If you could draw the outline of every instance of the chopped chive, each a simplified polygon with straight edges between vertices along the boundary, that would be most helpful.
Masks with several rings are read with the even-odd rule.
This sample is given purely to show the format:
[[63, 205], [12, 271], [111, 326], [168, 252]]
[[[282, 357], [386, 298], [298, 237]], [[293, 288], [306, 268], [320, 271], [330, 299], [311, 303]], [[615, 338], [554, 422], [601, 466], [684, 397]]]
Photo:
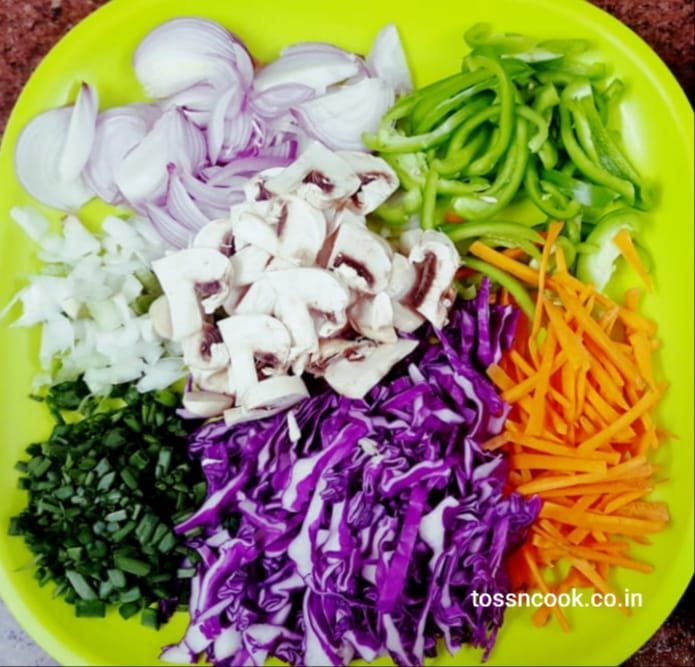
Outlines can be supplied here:
[[141, 606], [140, 602], [135, 601], [120, 605], [118, 611], [121, 617], [126, 620], [137, 614], [140, 610]]
[[125, 520], [127, 517], [127, 512], [123, 509], [110, 513], [105, 516], [105, 520], [108, 522], [119, 522]]
[[122, 570], [116, 569], [108, 569], [107, 573], [108, 577], [112, 584], [116, 588], [121, 588], [125, 587], [126, 583], [126, 579], [124, 574]]
[[141, 592], [139, 587], [135, 586], [135, 587], [121, 593], [119, 597], [120, 602], [124, 603], [133, 602], [141, 598]]
[[75, 571], [67, 570], [65, 574], [78, 596], [84, 600], [95, 600], [97, 596], [94, 590], [87, 582], [81, 574]]
[[78, 617], [89, 618], [103, 618], [106, 614], [106, 607], [103, 601], [95, 600], [86, 600], [82, 599], [75, 602], [75, 612]]
[[151, 566], [143, 561], [120, 554], [116, 553], [114, 557], [114, 562], [117, 567], [125, 572], [133, 574], [137, 576], [146, 576], [151, 570]]
[[141, 618], [141, 622], [143, 626], [152, 628], [153, 629], [159, 629], [160, 623], [160, 618], [158, 610], [153, 608], [146, 608], [142, 610]]

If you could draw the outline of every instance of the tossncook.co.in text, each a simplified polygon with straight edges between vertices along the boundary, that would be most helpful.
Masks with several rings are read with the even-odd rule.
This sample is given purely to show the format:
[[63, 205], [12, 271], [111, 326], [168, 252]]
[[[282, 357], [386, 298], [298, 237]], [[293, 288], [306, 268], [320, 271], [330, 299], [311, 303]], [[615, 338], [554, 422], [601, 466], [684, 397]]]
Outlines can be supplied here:
[[526, 607], [539, 608], [544, 606], [577, 607], [641, 608], [643, 601], [641, 593], [632, 592], [627, 589], [621, 594], [608, 593], [604, 594], [598, 592], [590, 594], [576, 589], [567, 592], [558, 594], [537, 592], [531, 593], [524, 592], [516, 593], [498, 593], [492, 594], [473, 591], [471, 595], [474, 607]]

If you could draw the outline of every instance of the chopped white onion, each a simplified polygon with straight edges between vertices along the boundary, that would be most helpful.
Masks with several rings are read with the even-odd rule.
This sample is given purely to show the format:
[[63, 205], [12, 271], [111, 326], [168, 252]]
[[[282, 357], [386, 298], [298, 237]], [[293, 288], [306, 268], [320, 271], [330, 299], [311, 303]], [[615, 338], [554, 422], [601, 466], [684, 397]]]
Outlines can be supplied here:
[[95, 134], [95, 129], [98, 111], [98, 93], [94, 87], [86, 83], [82, 83], [73, 109], [68, 127], [64, 145], [58, 166], [58, 174], [60, 179], [64, 181], [70, 181], [79, 177], [88, 159], [91, 152]]

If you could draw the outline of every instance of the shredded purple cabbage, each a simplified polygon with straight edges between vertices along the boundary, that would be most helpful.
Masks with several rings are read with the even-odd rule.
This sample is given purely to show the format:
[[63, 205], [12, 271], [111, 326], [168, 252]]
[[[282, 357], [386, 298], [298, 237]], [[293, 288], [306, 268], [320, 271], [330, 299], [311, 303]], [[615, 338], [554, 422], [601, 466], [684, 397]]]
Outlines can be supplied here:
[[484, 282], [475, 300], [458, 302], [452, 309], [449, 323], [441, 332], [424, 327], [417, 332], [423, 343], [363, 400], [347, 400], [320, 383], [311, 397], [287, 413], [230, 428], [219, 422], [204, 425], [191, 438], [191, 452], [199, 458], [208, 483], [208, 499], [197, 513], [178, 527], [179, 532], [203, 531], [191, 541], [202, 557], [191, 590], [190, 625], [181, 643], [164, 650], [163, 659], [194, 662], [201, 653], [219, 666], [262, 665], [271, 654], [294, 665], [345, 665], [355, 657], [370, 661], [387, 653], [398, 665], [416, 665], [435, 654], [439, 637], [452, 654], [465, 642], [490, 652], [503, 619], [503, 607], [474, 608], [471, 593], [506, 593], [509, 588], [502, 561], [520, 543], [539, 510], [539, 501], [503, 493], [506, 471], [503, 457], [482, 451], [479, 444], [501, 431], [508, 410], [483, 372], [510, 346], [518, 313], [510, 307], [489, 305], [489, 285]]

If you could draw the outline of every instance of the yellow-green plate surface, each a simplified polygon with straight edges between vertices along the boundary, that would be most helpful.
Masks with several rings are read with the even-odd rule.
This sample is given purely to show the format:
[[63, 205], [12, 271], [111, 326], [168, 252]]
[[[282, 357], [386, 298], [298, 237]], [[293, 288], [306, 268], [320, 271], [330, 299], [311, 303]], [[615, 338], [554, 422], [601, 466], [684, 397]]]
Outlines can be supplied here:
[[[256, 56], [267, 61], [283, 46], [301, 40], [325, 40], [364, 53], [378, 29], [389, 21], [399, 26], [418, 85], [457, 71], [463, 51], [462, 31], [479, 20], [491, 21], [497, 29], [531, 34], [544, 38], [582, 37], [590, 39], [627, 85], [622, 120], [626, 146], [641, 172], [659, 185], [659, 199], [645, 240], [654, 260], [657, 293], [646, 300], [645, 311], [659, 323], [663, 375], [671, 384], [660, 410], [660, 423], [676, 435], [657, 455], [669, 480], [652, 497], [669, 502], [673, 523], [648, 546], [634, 550], [637, 555], [655, 566], [654, 574], [620, 573], [615, 586], [643, 595], [643, 607], [626, 617], [614, 609], [568, 609], [573, 631], [564, 635], [554, 623], [540, 630], [531, 625], [528, 611], [510, 610], [488, 665], [618, 664], [643, 644], [664, 621], [682, 593], [693, 572], [693, 115], [685, 96], [663, 63], [641, 40], [616, 20], [580, 0], [350, 0], [343, 2], [300, 0], [114, 0], [80, 24], [52, 50], [28, 83], [9, 121], [0, 156], [0, 305], [22, 284], [23, 274], [35, 267], [31, 245], [9, 218], [10, 207], [31, 202], [16, 181], [12, 153], [20, 129], [37, 113], [72, 101], [78, 81], [85, 80], [98, 86], [102, 108], [143, 98], [131, 67], [131, 56], [139, 40], [155, 25], [175, 16], [192, 15], [214, 18], [242, 37]], [[9, 517], [23, 507], [24, 497], [16, 488], [17, 475], [12, 466], [28, 443], [46, 436], [50, 425], [41, 406], [27, 399], [37, 359], [37, 334], [10, 328], [0, 324], [0, 416], [0, 595], [28, 632], [61, 663], [69, 665], [155, 665], [160, 645], [177, 640], [186, 623], [183, 614], [158, 634], [140, 626], [137, 619], [125, 622], [113, 613], [105, 620], [76, 620], [70, 607], [51, 598], [50, 586], [40, 590], [32, 577], [29, 554], [20, 539], [5, 536]], [[479, 651], [465, 650], [455, 658], [440, 656], [436, 665], [478, 664]], [[95, 222], [101, 213], [93, 204], [83, 215]]]

